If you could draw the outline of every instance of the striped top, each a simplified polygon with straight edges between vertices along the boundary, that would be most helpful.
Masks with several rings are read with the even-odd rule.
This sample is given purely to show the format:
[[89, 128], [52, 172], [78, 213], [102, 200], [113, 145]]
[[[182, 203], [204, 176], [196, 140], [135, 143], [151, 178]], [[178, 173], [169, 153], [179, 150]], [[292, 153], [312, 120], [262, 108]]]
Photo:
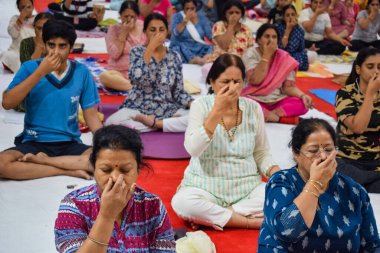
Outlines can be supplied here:
[[65, 17], [66, 16], [72, 17], [76, 16], [82, 18], [87, 18], [88, 14], [92, 11], [92, 7], [93, 5], [92, 0], [72, 0], [72, 2], [69, 7], [68, 9], [63, 2], [62, 4], [62, 9]]
[[[111, 237], [108, 243], [107, 253], [126, 252], [175, 252], [175, 244], [173, 230], [166, 209], [159, 197], [146, 192], [137, 186], [134, 193], [126, 207], [125, 213], [120, 228], [115, 221]], [[96, 184], [94, 184], [74, 191], [70, 193], [62, 200], [55, 223], [55, 241], [58, 252], [74, 252], [78, 250], [89, 234], [91, 229], [94, 224], [100, 209], [100, 193]]]
[[248, 197], [254, 188], [262, 182], [261, 174], [265, 174], [271, 166], [275, 165], [269, 152], [269, 145], [266, 134], [264, 120], [262, 111], [260, 107], [256, 102], [246, 98], [239, 97], [239, 106], [242, 113], [242, 122], [237, 128], [234, 139], [231, 143], [226, 131], [220, 123], [215, 130], [212, 139], [209, 138], [204, 128], [203, 124], [214, 104], [215, 99], [215, 95], [207, 95], [194, 101], [191, 106], [189, 118], [189, 124], [185, 136], [185, 148], [192, 157], [189, 165], [185, 171], [184, 178], [181, 184], [183, 186], [197, 187], [207, 191], [214, 195], [218, 200], [218, 204], [222, 206], [228, 206]]

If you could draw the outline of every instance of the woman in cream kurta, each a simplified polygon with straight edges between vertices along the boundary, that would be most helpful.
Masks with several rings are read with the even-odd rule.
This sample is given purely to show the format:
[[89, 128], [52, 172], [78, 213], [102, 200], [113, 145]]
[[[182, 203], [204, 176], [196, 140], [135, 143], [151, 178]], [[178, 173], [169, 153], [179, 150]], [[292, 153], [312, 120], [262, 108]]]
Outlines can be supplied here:
[[263, 114], [259, 105], [255, 102], [239, 96], [245, 75], [245, 69], [240, 57], [230, 54], [224, 54], [217, 59], [211, 69], [207, 79], [215, 93], [200, 98], [194, 101], [191, 106], [188, 126], [185, 138], [185, 147], [192, 157], [186, 170], [180, 187], [172, 201], [173, 208], [180, 217], [191, 222], [194, 229], [199, 224], [213, 227], [221, 231], [224, 226], [246, 228], [259, 228], [262, 221], [261, 217], [264, 197], [264, 184], [260, 175], [269, 176], [279, 169], [272, 160], [266, 135]]

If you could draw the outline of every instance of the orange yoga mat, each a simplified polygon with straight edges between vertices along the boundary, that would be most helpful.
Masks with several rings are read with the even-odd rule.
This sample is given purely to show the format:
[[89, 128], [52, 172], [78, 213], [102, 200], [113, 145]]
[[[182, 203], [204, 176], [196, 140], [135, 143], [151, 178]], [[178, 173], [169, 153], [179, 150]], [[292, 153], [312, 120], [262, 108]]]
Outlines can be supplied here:
[[43, 12], [48, 9], [48, 4], [53, 2], [57, 2], [54, 0], [35, 0], [34, 3], [34, 7], [37, 13], [42, 12]]

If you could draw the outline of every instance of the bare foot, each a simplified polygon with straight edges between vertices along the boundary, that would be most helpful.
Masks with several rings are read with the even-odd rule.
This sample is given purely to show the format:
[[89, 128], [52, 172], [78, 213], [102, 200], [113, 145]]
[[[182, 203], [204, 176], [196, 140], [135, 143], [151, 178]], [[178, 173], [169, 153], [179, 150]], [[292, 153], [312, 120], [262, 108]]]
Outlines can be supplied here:
[[65, 170], [64, 176], [65, 175], [75, 177], [82, 178], [87, 180], [91, 180], [92, 178], [92, 177], [87, 171], [83, 170]]
[[155, 123], [155, 116], [153, 115], [149, 115], [139, 114], [135, 116], [134, 120], [140, 122], [145, 125], [149, 127], [154, 127]]
[[46, 153], [40, 152], [35, 155], [30, 153], [26, 154], [22, 157], [18, 159], [18, 161], [25, 162], [30, 162], [38, 164], [43, 164], [43, 160], [48, 156]]
[[267, 117], [266, 121], [269, 122], [279, 122], [280, 118], [281, 117], [274, 112], [273, 111], [269, 111]]
[[194, 230], [198, 230], [200, 226], [200, 225], [193, 222], [189, 222], [190, 227]]

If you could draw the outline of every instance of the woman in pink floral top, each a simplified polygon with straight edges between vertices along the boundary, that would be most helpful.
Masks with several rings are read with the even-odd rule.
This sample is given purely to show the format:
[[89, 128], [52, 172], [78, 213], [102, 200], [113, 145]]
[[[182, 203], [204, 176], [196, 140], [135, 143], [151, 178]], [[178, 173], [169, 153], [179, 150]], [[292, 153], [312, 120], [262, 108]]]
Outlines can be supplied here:
[[215, 45], [215, 48], [213, 53], [209, 59], [209, 62], [213, 62], [217, 57], [225, 53], [229, 53], [237, 55], [242, 57], [246, 50], [253, 45], [253, 40], [252, 31], [245, 25], [241, 23], [241, 20], [244, 16], [244, 6], [240, 1], [236, 0], [229, 0], [224, 6], [222, 21], [216, 22], [213, 27], [213, 41]]
[[145, 34], [143, 32], [143, 22], [140, 20], [136, 20], [140, 12], [137, 4], [132, 1], [125, 1], [121, 6], [119, 12], [122, 23], [111, 26], [110, 27], [106, 36], [106, 40], [107, 50], [109, 54], [108, 66], [110, 70], [103, 72], [100, 76], [100, 80], [104, 87], [111, 89], [125, 91], [130, 90], [132, 86], [128, 77], [128, 74], [130, 58], [129, 54], [132, 47], [145, 44], [146, 38]]

